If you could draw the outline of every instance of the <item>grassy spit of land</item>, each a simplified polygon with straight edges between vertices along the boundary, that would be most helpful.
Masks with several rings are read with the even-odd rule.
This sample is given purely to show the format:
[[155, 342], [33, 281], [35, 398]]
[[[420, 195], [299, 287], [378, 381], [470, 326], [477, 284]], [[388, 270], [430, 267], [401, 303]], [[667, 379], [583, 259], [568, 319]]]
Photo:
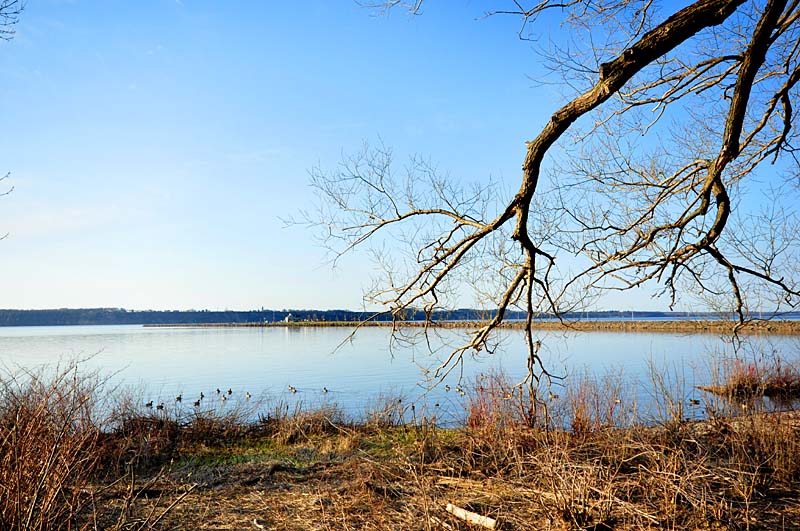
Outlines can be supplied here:
[[[782, 320], [765, 320], [751, 321], [741, 325], [736, 322], [727, 320], [608, 320], [564, 321], [533, 321], [532, 328], [536, 330], [576, 331], [587, 332], [591, 331], [698, 334], [700, 333], [723, 334], [741, 333], [750, 334], [800, 335], [800, 321]], [[399, 321], [394, 323], [382, 321], [352, 322], [343, 321], [299, 321], [295, 322], [188, 324], [173, 324], [169, 325], [149, 324], [143, 326], [150, 327], [168, 327], [211, 328], [241, 327], [245, 328], [260, 327], [360, 327], [366, 326], [393, 327], [477, 328], [487, 323], [476, 321], [450, 321], [426, 323], [422, 321]], [[525, 329], [526, 322], [516, 321], [503, 323], [501, 327], [505, 329]]]
[[[356, 529], [431, 530], [476, 529], [446, 511], [448, 503], [497, 520], [501, 529], [800, 529], [800, 417], [792, 412], [759, 413], [755, 397], [734, 392], [743, 378], [752, 383], [755, 369], [739, 363], [717, 385], [730, 385], [732, 401], [724, 401], [711, 394], [705, 404], [711, 419], [703, 422], [685, 421], [683, 400], [656, 386], [667, 407], [659, 419], [638, 419], [635, 408], [619, 401], [617, 383], [589, 378], [571, 384], [561, 397], [512, 388], [500, 375], [492, 375], [467, 388], [470, 406], [462, 428], [441, 429], [434, 416], [392, 400], [376, 405], [363, 421], [350, 421], [334, 407], [313, 411], [291, 411], [284, 405], [247, 403], [249, 409], [197, 409], [189, 415], [178, 408], [146, 409], [140, 401], [108, 391], [96, 377], [81, 375], [73, 368], [0, 379], [0, 528], [9, 530], [154, 529]], [[763, 381], [770, 374], [800, 380], [784, 361], [780, 370], [755, 374]]]

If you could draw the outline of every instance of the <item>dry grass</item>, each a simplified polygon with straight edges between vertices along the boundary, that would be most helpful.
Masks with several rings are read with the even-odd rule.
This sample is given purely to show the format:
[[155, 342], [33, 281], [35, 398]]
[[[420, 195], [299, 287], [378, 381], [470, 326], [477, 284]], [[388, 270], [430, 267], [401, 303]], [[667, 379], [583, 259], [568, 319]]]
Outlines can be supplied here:
[[0, 527], [11, 531], [71, 529], [76, 518], [86, 509], [87, 501], [81, 492], [88, 484], [100, 460], [98, 449], [100, 433], [93, 418], [92, 398], [97, 386], [96, 380], [79, 378], [73, 366], [48, 377], [41, 373], [26, 373], [19, 376], [0, 380]]
[[167, 464], [179, 454], [182, 443], [215, 441], [219, 437], [250, 428], [237, 416], [218, 417], [197, 415], [187, 423], [165, 414], [143, 415], [132, 408], [130, 398], [118, 399], [119, 390], [111, 390], [98, 375], [79, 372], [77, 364], [69, 363], [63, 366], [35, 371], [6, 372], [0, 375], [0, 529], [11, 531], [87, 530], [94, 529], [137, 530], [156, 529], [189, 488], [170, 486], [153, 490], [152, 485], [163, 482], [169, 477]]
[[[505, 432], [505, 443], [498, 448], [496, 435], [489, 444], [482, 439], [486, 432], [440, 430], [430, 426], [386, 428], [380, 432], [358, 433], [357, 444], [340, 452], [308, 454], [306, 445], [298, 444], [281, 449], [282, 456], [226, 468], [224, 482], [199, 487], [195, 506], [204, 507], [201, 515], [180, 509], [169, 516], [173, 525], [202, 529], [252, 529], [254, 520], [270, 529], [469, 529], [467, 525], [444, 512], [448, 502], [499, 520], [506, 529], [796, 529], [800, 523], [797, 495], [797, 429], [788, 420], [766, 417], [742, 424], [719, 424], [704, 433], [694, 424], [673, 431], [658, 427], [637, 431], [608, 429], [579, 437], [563, 432], [546, 433], [525, 428]], [[748, 447], [756, 439], [767, 445], [753, 454]], [[774, 466], [782, 466], [786, 473], [774, 474]], [[784, 426], [775, 438], [776, 426]], [[717, 429], [728, 434], [721, 439]]]
[[169, 412], [144, 413], [123, 405], [114, 411], [113, 422], [99, 421], [89, 399], [94, 386], [68, 370], [51, 382], [41, 377], [5, 382], [1, 427], [2, 529], [271, 529], [290, 530], [389, 529], [440, 530], [473, 528], [444, 511], [448, 502], [500, 521], [502, 529], [732, 529], [800, 529], [800, 417], [792, 412], [743, 414], [690, 423], [676, 414], [656, 424], [637, 421], [634, 404], [622, 403], [618, 397], [627, 395], [618, 376], [586, 377], [558, 395], [553, 390], [520, 391], [498, 373], [479, 379], [465, 391], [471, 401], [463, 429], [441, 429], [430, 419], [405, 424], [397, 399], [382, 399], [367, 422], [354, 423], [334, 408], [311, 411], [290, 410], [284, 405], [264, 407], [256, 422], [249, 412], [195, 413], [182, 419]]

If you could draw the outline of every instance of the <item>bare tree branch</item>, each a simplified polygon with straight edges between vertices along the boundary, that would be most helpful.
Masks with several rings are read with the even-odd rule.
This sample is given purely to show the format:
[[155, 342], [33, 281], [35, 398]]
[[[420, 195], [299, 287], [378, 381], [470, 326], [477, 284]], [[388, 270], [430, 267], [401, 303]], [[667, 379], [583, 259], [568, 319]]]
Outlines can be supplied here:
[[[414, 158], [402, 177], [395, 174], [391, 151], [384, 146], [365, 149], [334, 172], [312, 171], [312, 184], [319, 194], [318, 212], [306, 213], [301, 221], [317, 227], [334, 258], [359, 246], [371, 245], [386, 266], [386, 282], [367, 294], [367, 302], [387, 308], [397, 317], [406, 309], [421, 307], [430, 315], [468, 287], [484, 297], [491, 316], [438, 368], [437, 375], [445, 374], [461, 362], [466, 352], [490, 349], [489, 340], [513, 307], [526, 313], [530, 379], [548, 374], [539, 359], [539, 343], [532, 334], [533, 320], [542, 313], [562, 318], [569, 311], [584, 307], [602, 291], [624, 291], [658, 283], [672, 306], [683, 295], [728, 300], [740, 323], [749, 318], [751, 305], [795, 308], [800, 301], [797, 273], [797, 230], [777, 230], [799, 226], [794, 210], [778, 209], [762, 217], [735, 216], [738, 205], [750, 202], [748, 184], [782, 175], [799, 178], [795, 105], [800, 77], [800, 0], [698, 0], [662, 19], [652, 1], [639, 0], [514, 2], [487, 15], [521, 17], [520, 37], [527, 39], [539, 16], [548, 11], [561, 15], [566, 32], [575, 27], [590, 35], [588, 48], [563, 56], [559, 46], [552, 48], [549, 66], [570, 87], [580, 87], [528, 143], [519, 188], [513, 197], [504, 197], [490, 184], [466, 188], [441, 175], [431, 164]], [[422, 2], [413, 2], [413, 12], [419, 12]]]

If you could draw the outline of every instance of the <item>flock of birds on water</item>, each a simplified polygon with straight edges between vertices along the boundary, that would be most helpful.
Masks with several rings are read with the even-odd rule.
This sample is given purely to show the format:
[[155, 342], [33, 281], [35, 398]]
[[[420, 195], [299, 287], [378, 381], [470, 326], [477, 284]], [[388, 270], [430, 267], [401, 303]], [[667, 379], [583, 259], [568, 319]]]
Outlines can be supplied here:
[[[233, 394], [232, 388], [229, 388], [225, 393], [218, 388], [217, 387], [215, 394], [220, 397], [221, 403], [227, 401]], [[201, 404], [206, 395], [201, 391], [198, 399], [193, 402], [193, 407], [197, 408], [201, 407]], [[165, 409], [165, 405], [163, 401], [155, 405], [155, 409], [160, 411]], [[183, 394], [181, 393], [176, 396], [174, 400], [176, 404], [183, 402]], [[154, 409], [154, 401], [151, 400], [145, 403], [145, 407], [148, 409]], [[246, 400], [250, 400], [252, 396], [250, 392], [245, 392], [244, 396]]]
[[[231, 387], [225, 393], [216, 387], [215, 394], [220, 397], [221, 402], [224, 403], [234, 394]], [[205, 395], [201, 390], [198, 399], [193, 402], [193, 408], [200, 408]], [[454, 391], [462, 397], [466, 395], [466, 391], [460, 386], [455, 386]], [[702, 401], [692, 398], [687, 400], [690, 406], [700, 406]], [[298, 394], [298, 388], [288, 384], [287, 391], [293, 394]], [[505, 391], [502, 399], [509, 400], [513, 398], [513, 393], [509, 391]], [[560, 395], [550, 392], [547, 397], [551, 400], [556, 400], [560, 399]], [[159, 411], [163, 411], [165, 407], [164, 401], [155, 405], [155, 409]], [[182, 393], [175, 396], [175, 403], [183, 403], [183, 397]], [[146, 409], [153, 409], [154, 405], [153, 399], [145, 403]], [[613, 401], [615, 405], [619, 405], [623, 402], [620, 398], [615, 398]], [[244, 396], [246, 400], [250, 400], [252, 396], [250, 392], [245, 392]], [[324, 395], [329, 394], [329, 388], [323, 387], [321, 391]], [[444, 386], [445, 392], [450, 392], [452, 388], [449, 384]], [[484, 391], [484, 387], [478, 387], [479, 392]], [[439, 406], [438, 402], [435, 406]], [[482, 375], [483, 379], [486, 376]]]
[[[234, 391], [231, 387], [227, 391], [223, 391], [219, 388], [216, 388], [215, 395], [219, 397], [219, 400], [223, 403], [233, 396]], [[145, 403], [145, 408], [150, 409], [154, 408], [159, 411], [163, 411], [165, 408], [165, 402], [160, 402], [154, 405], [154, 401], [151, 400]], [[193, 408], [200, 408], [206, 395], [201, 391], [197, 400], [193, 401]], [[183, 403], [183, 393], [176, 395], [174, 401], [177, 404]], [[299, 391], [297, 388], [291, 385], [287, 388], [290, 393], [295, 394]], [[251, 392], [245, 392], [243, 397], [247, 400], [251, 400], [252, 396]], [[328, 394], [329, 391], [327, 387], [322, 387], [322, 394]]]
[[[221, 402], [225, 402], [234, 394], [231, 387], [225, 393], [216, 387], [215, 394], [220, 397]], [[150, 400], [144, 404], [147, 409], [155, 409], [159, 411], [164, 410], [165, 406], [164, 401], [154, 405], [154, 401]], [[198, 399], [193, 402], [193, 408], [200, 408], [203, 400], [206, 395], [201, 391]], [[461, 386], [456, 386], [454, 391], [462, 396], [466, 396], [466, 392]], [[176, 404], [183, 403], [183, 393], [176, 395], [174, 400]], [[298, 389], [292, 385], [288, 385], [287, 390], [293, 394], [298, 394]], [[245, 392], [245, 399], [249, 401], [252, 397], [250, 392]], [[326, 395], [330, 392], [327, 387], [323, 387], [321, 392]], [[444, 385], [445, 392], [449, 392], [451, 389], [450, 385]], [[555, 396], [557, 399], [557, 395], [552, 395], [551, 398]]]

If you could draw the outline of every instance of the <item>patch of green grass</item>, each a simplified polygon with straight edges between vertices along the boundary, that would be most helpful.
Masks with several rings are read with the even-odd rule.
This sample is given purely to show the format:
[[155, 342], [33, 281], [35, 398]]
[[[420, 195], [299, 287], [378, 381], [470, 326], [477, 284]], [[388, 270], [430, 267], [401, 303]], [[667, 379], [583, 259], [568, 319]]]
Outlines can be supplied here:
[[268, 439], [260, 439], [256, 440], [243, 440], [232, 443], [211, 446], [207, 445], [196, 445], [184, 448], [179, 453], [179, 464], [191, 464], [195, 466], [213, 466], [270, 460], [285, 457], [280, 447]]
[[234, 464], [273, 461], [278, 461], [290, 463], [297, 466], [303, 466], [315, 463], [337, 454], [336, 449], [341, 446], [339, 440], [346, 438], [343, 433], [323, 436], [316, 436], [303, 440], [290, 443], [281, 442], [279, 438], [272, 436], [249, 437], [225, 442], [215, 445], [204, 444], [190, 445], [180, 449], [178, 465], [204, 466], [213, 467]]
[[398, 427], [383, 428], [372, 433], [365, 435], [361, 441], [359, 449], [375, 459], [389, 459], [405, 453], [418, 447], [418, 445], [432, 438], [436, 439], [437, 444], [444, 446], [454, 445], [459, 436], [459, 430], [451, 429], [434, 429], [412, 426], [396, 426]]

